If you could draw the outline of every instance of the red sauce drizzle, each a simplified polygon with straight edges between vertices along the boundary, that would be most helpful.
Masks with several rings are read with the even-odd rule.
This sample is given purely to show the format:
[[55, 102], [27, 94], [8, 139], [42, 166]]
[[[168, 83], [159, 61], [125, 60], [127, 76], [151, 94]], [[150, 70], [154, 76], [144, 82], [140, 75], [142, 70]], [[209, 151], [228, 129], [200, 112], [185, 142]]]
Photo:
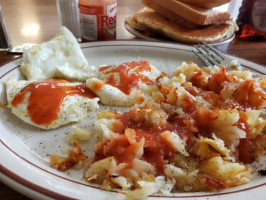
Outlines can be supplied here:
[[235, 109], [240, 111], [244, 111], [248, 108], [250, 108], [250, 106], [248, 105], [243, 105], [237, 102], [236, 100], [232, 99], [231, 99], [225, 103], [223, 99], [221, 97], [221, 100], [216, 104], [216, 108], [224, 110], [231, 110]]
[[192, 76], [189, 81], [193, 84], [192, 85], [202, 88], [205, 88], [205, 85], [203, 84], [204, 74], [206, 77], [206, 73], [205, 75], [202, 70], [200, 70]]
[[237, 81], [230, 72], [226, 72], [226, 70], [224, 66], [221, 67], [223, 68], [219, 71], [213, 74], [212, 77], [209, 78], [207, 86], [208, 90], [213, 91], [218, 94], [220, 93], [220, 92], [228, 83], [233, 82], [237, 82]]
[[98, 91], [105, 85], [105, 83], [99, 80], [98, 80], [94, 82], [93, 83], [91, 86], [91, 90], [96, 93]]
[[[128, 94], [130, 93], [131, 89], [138, 86], [138, 82], [141, 81], [149, 85], [153, 84], [153, 81], [146, 76], [142, 74], [141, 73], [141, 72], [146, 71], [150, 72], [152, 70], [148, 61], [134, 61], [132, 62], [124, 63], [113, 69], [109, 71], [106, 71], [105, 74], [110, 74], [110, 75], [107, 80], [106, 83], [111, 85], [120, 89], [123, 93]], [[112, 66], [107, 66], [99, 69], [99, 71], [103, 71], [107, 70]], [[117, 73], [120, 79], [118, 84], [117, 82], [116, 84], [115, 78], [115, 74]]]
[[250, 107], [254, 109], [259, 107], [262, 103], [263, 104], [266, 99], [265, 95], [261, 89], [258, 89], [258, 87], [256, 87], [254, 80], [245, 80], [241, 85], [234, 93], [234, 97], [238, 102], [246, 107]]
[[[122, 122], [124, 129], [129, 128], [133, 128], [136, 132], [136, 140], [139, 141], [144, 137], [145, 139], [144, 149], [144, 153], [142, 159], [150, 163], [154, 166], [157, 171], [158, 174], [163, 174], [164, 172], [164, 166], [166, 163], [166, 158], [174, 152], [174, 150], [172, 146], [165, 141], [161, 139], [160, 134], [170, 127], [171, 126], [160, 127], [162, 126], [153, 126], [148, 122], [144, 122], [141, 120], [134, 120], [134, 112], [127, 112], [129, 113], [125, 113], [118, 119]], [[126, 156], [122, 159], [127, 162], [128, 156]]]
[[95, 94], [90, 91], [85, 85], [69, 86], [61, 86], [57, 83], [70, 83], [69, 81], [58, 79], [50, 79], [52, 80], [47, 80], [40, 82], [35, 82], [28, 85], [21, 90], [14, 98], [11, 103], [14, 106], [21, 104], [25, 98], [26, 94], [30, 92], [30, 95], [27, 109], [30, 117], [33, 122], [40, 125], [50, 125], [53, 121], [57, 119], [59, 111], [60, 111], [60, 107], [66, 97], [78, 94], [79, 95], [90, 98], [96, 98]]
[[[201, 88], [193, 86], [189, 86], [187, 87], [184, 85], [183, 85], [188, 92], [194, 96], [201, 96], [204, 100], [208, 102], [212, 105], [212, 109], [216, 109], [229, 110], [235, 109], [240, 111], [244, 111], [248, 108], [254, 108], [242, 100], [240, 99], [244, 99], [239, 96], [239, 94], [236, 98], [227, 99], [227, 101], [225, 101], [222, 95], [223, 94], [218, 94], [212, 91], [207, 91]], [[242, 102], [238, 102], [239, 99]], [[240, 95], [243, 96], [243, 93]], [[189, 101], [188, 104], [191, 104]]]
[[142, 119], [136, 119], [135, 115], [139, 115], [140, 110], [135, 108], [135, 110], [127, 112], [119, 116], [117, 119], [121, 122], [116, 129], [122, 135], [118, 137], [110, 140], [112, 144], [108, 144], [108, 140], [98, 146], [96, 151], [96, 155], [94, 161], [102, 159], [109, 156], [114, 156], [118, 163], [126, 163], [131, 167], [134, 156], [134, 150], [137, 144], [134, 147], [134, 144], [130, 144], [124, 135], [127, 128], [134, 129], [136, 135], [135, 138], [137, 143], [141, 141], [142, 138], [145, 138], [144, 149], [144, 153], [141, 159], [146, 161], [153, 165], [158, 175], [164, 174], [164, 167], [175, 151], [171, 144], [168, 142], [163, 140], [160, 136], [161, 133], [167, 130], [172, 131], [179, 135], [182, 138], [191, 134], [182, 124], [175, 121], [175, 123], [170, 123], [170, 122], [163, 126], [154, 126], [149, 122]]
[[200, 182], [207, 185], [213, 189], [218, 190], [220, 190], [228, 187], [228, 186], [224, 180], [223, 182], [223, 180], [207, 174], [199, 174], [199, 178]]
[[230, 82], [237, 82], [237, 81], [233, 76], [231, 73], [227, 72], [226, 71], [224, 67], [222, 65], [222, 69], [211, 76], [208, 75], [208, 82], [204, 84], [204, 80], [207, 75], [207, 74], [202, 71], [203, 70], [198, 71], [195, 75], [191, 77], [190, 82], [192, 82], [193, 86], [195, 86], [203, 89], [206, 90], [212, 91], [218, 94], [219, 94], [226, 84]]
[[259, 148], [257, 143], [258, 137], [253, 139], [249, 139], [243, 138], [245, 139], [240, 139], [239, 145], [237, 147], [238, 152], [237, 156], [239, 161], [245, 163], [251, 163], [255, 161], [257, 157], [257, 155], [256, 155]]
[[196, 105], [196, 100], [195, 100], [190, 97], [188, 96], [190, 95], [185, 94], [183, 98], [184, 98], [184, 100], [186, 103], [183, 108], [185, 112], [191, 113], [196, 110], [195, 103]]
[[213, 132], [212, 128], [212, 124], [218, 117], [218, 115], [212, 110], [211, 110], [204, 106], [201, 107], [196, 110], [196, 111], [191, 114], [191, 117], [196, 121], [196, 125], [199, 131], [198, 133], [203, 136], [206, 137], [211, 137], [211, 133]]
[[246, 113], [244, 112], [239, 112], [239, 117], [240, 117], [238, 121], [239, 122], [237, 122], [233, 125], [244, 131], [248, 134], [249, 134], [251, 130], [250, 129], [249, 125], [247, 123], [247, 118], [248, 120]]

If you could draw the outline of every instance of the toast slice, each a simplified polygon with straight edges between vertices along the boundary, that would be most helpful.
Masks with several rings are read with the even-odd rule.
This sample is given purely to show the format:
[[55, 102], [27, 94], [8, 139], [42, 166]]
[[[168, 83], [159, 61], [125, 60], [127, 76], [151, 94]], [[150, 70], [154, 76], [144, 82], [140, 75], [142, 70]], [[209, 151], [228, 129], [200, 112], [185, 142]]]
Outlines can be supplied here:
[[230, 13], [228, 12], [221, 12], [204, 8], [198, 7], [191, 4], [182, 2], [177, 0], [150, 0], [154, 2], [155, 2], [159, 5], [172, 12], [178, 15], [179, 15], [187, 20], [192, 22], [196, 24], [202, 25], [219, 24], [224, 22], [230, 19]]
[[238, 29], [234, 21], [230, 20], [224, 23], [220, 24], [207, 26], [202, 28], [194, 29], [190, 29], [184, 28], [178, 25], [177, 24], [166, 19], [157, 14], [156, 12], [151, 9], [146, 7], [132, 17], [128, 18], [127, 21], [128, 24], [133, 26], [136, 29], [143, 30], [147, 31], [156, 32], [162, 35], [177, 41], [188, 43], [202, 43], [200, 42], [212, 43], [225, 40], [233, 36], [234, 32]]
[[232, 0], [179, 0], [186, 3], [189, 3], [196, 6], [209, 9], [220, 6], [224, 4], [228, 3]]
[[199, 28], [201, 25], [194, 23], [188, 20], [187, 20], [179, 15], [169, 10], [168, 10], [153, 0], [142, 0], [142, 3], [148, 7], [152, 9], [161, 16], [164, 17], [169, 20], [174, 22], [179, 25], [185, 28], [193, 29], [195, 28]]

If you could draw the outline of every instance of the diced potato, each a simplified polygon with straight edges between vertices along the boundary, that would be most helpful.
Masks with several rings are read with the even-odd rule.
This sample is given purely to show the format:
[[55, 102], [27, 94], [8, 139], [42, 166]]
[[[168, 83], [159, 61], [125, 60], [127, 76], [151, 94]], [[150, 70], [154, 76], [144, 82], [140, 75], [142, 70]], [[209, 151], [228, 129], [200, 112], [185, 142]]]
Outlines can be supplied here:
[[125, 177], [120, 176], [118, 177], [112, 178], [112, 181], [117, 184], [122, 188], [125, 189], [129, 189], [132, 185], [132, 183], [128, 181]]
[[251, 177], [250, 170], [242, 164], [238, 163], [229, 162], [222, 159], [222, 157], [212, 157], [212, 158], [201, 163], [199, 169], [200, 167], [200, 172], [204, 172], [205, 173], [221, 179], [225, 181], [228, 185], [229, 186], [234, 186], [246, 183], [250, 181]]
[[160, 137], [164, 140], [168, 142], [170, 144], [171, 144], [174, 149], [180, 153], [185, 156], [189, 156], [189, 155], [185, 148], [185, 144], [184, 142], [176, 133], [168, 131], [164, 131], [166, 132], [161, 133]]
[[109, 176], [108, 172], [115, 169], [117, 165], [116, 161], [114, 157], [107, 157], [107, 158], [97, 161], [90, 165], [89, 169], [86, 170], [84, 176], [85, 180], [90, 181], [88, 182], [95, 181], [100, 184], [102, 184], [105, 179]]
[[189, 171], [192, 171], [198, 168], [198, 160], [194, 157], [188, 157], [181, 154], [175, 154], [172, 159], [171, 161], [175, 164], [175, 166], [179, 167], [180, 168], [185, 169]]
[[154, 174], [155, 170], [154, 172], [154, 169], [153, 165], [152, 165], [149, 163], [145, 161], [141, 160], [137, 158], [134, 158], [133, 163], [133, 169], [137, 171], [136, 172], [140, 175], [144, 172], [148, 174]]
[[195, 170], [188, 172], [182, 169], [170, 164], [167, 164], [165, 168], [165, 173], [168, 178], [174, 178], [176, 181], [175, 187], [179, 190], [186, 191], [186, 192], [195, 191], [205, 190], [208, 188], [204, 185], [200, 184], [199, 180], [197, 178], [198, 170]]
[[[224, 146], [224, 141], [218, 138], [213, 134], [213, 138], [215, 139], [204, 138], [200, 139], [199, 143], [199, 148], [197, 152], [197, 155], [201, 157], [201, 159], [207, 159], [213, 157], [213, 154], [218, 153], [225, 157], [229, 157], [229, 155], [230, 151]], [[217, 152], [215, 152], [216, 150]]]
[[244, 80], [252, 78], [252, 73], [249, 71], [230, 71], [230, 73], [238, 78], [244, 79]]
[[181, 67], [176, 68], [173, 73], [174, 76], [179, 76], [181, 73], [185, 75], [188, 81], [197, 71], [201, 71], [201, 69], [195, 64], [188, 64], [184, 62], [181, 65]]
[[98, 119], [102, 119], [103, 118], [108, 119], [112, 119], [117, 117], [118, 115], [119, 117], [119, 113], [109, 110], [105, 110], [105, 111], [98, 113], [96, 113]]
[[165, 181], [163, 176], [157, 176], [154, 182], [144, 181], [138, 181], [137, 183], [139, 186], [140, 187], [130, 192], [126, 193], [126, 196], [131, 199], [139, 199], [146, 198], [148, 196], [157, 192], [165, 185]]
[[248, 125], [252, 126], [256, 126], [255, 125], [261, 113], [261, 111], [257, 110], [247, 110], [246, 113], [248, 119], [247, 120]]
[[68, 141], [71, 143], [76, 142], [89, 140], [91, 136], [92, 135], [90, 131], [86, 129], [75, 127], [77, 126], [73, 126], [74, 130], [74, 134], [70, 134], [68, 138]]
[[218, 117], [215, 121], [215, 127], [220, 128], [227, 126], [231, 126], [236, 123], [239, 119], [239, 114], [237, 110], [215, 110], [216, 114], [217, 112]]

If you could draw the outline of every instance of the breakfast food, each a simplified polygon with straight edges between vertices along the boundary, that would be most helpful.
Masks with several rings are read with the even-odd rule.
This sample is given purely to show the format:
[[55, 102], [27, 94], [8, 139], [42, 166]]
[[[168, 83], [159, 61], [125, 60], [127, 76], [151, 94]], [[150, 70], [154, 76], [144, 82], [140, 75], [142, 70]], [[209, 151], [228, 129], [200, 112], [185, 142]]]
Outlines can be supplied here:
[[[163, 7], [156, 2], [152, 0], [143, 0], [142, 2], [148, 7], [153, 10], [160, 16], [164, 16], [165, 18], [170, 20], [176, 24], [180, 25], [182, 27], [191, 29], [196, 28], [203, 26], [188, 20], [172, 11], [168, 9]], [[134, 18], [137, 18], [137, 16], [134, 16]]]
[[[44, 129], [52, 129], [71, 122], [79, 122], [87, 116], [87, 112], [98, 109], [98, 101], [105, 105], [114, 106], [133, 106], [135, 103], [143, 101], [144, 96], [155, 83], [156, 78], [160, 75], [160, 71], [155, 68], [146, 61], [137, 61], [125, 63], [118, 65], [103, 66], [97, 70], [95, 67], [88, 67], [88, 64], [76, 40], [70, 31], [62, 27], [59, 32], [52, 40], [35, 46], [27, 51], [23, 55], [20, 71], [28, 78], [28, 81], [16, 81], [14, 78], [6, 82], [8, 104], [14, 114], [25, 122]], [[80, 82], [69, 82], [68, 80], [75, 81]]]
[[191, 4], [199, 7], [206, 8], [213, 8], [219, 6], [220, 6], [231, 1], [232, 0], [180, 0], [183, 2]]
[[93, 91], [96, 95], [100, 97], [100, 102], [105, 105], [118, 106], [133, 106], [136, 102], [140, 102], [145, 94], [145, 93], [149, 93], [150, 88], [155, 84], [156, 78], [160, 75], [160, 71], [154, 67], [150, 65], [150, 63], [146, 61], [134, 61], [121, 64], [117, 66], [115, 65], [107, 66], [99, 68], [97, 75], [97, 78], [91, 78], [86, 81], [86, 86]]
[[[225, 40], [233, 36], [234, 32], [238, 30], [236, 23], [230, 18], [230, 13], [217, 11], [211, 8], [206, 8], [179, 0], [169, 0], [165, 1], [161, 0], [142, 0], [143, 4], [148, 6], [138, 12], [133, 16], [126, 19], [126, 23], [133, 28], [143, 32], [148, 35], [154, 32], [171, 39], [187, 43], [195, 43], [204, 42], [211, 43]], [[211, 2], [207, 1], [201, 4], [212, 6], [221, 4], [221, 2], [226, 3], [229, 1], [221, 1], [216, 4], [208, 4]]]
[[88, 66], [88, 63], [82, 52], [76, 39], [70, 31], [66, 27], [61, 27], [59, 31], [55, 37], [49, 41], [37, 45], [25, 51], [23, 54], [21, 65], [21, 71], [24, 76], [29, 80], [39, 80], [52, 78], [54, 77], [67, 79], [69, 80], [84, 81], [88, 78], [94, 75], [94, 66]]
[[176, 0], [166, 0], [168, 1], [160, 0], [142, 0], [143, 3], [148, 6], [151, 6], [156, 12], [162, 9], [162, 10], [166, 10], [176, 15], [176, 19], [180, 16], [187, 20], [196, 24], [203, 25], [217, 24], [222, 23], [230, 19], [230, 13], [228, 12], [220, 12], [215, 10], [203, 8], [180, 1]]
[[[55, 128], [68, 123], [82, 120], [86, 115], [88, 111], [94, 111], [100, 107], [104, 109], [96, 113], [97, 119], [89, 121], [94, 125], [85, 125], [85, 127], [73, 126], [74, 134], [68, 134], [69, 141], [74, 147], [68, 151], [68, 156], [50, 154], [50, 165], [60, 171], [65, 171], [71, 169], [78, 169], [82, 171], [84, 180], [90, 183], [98, 184], [100, 188], [107, 190], [120, 189], [119, 193], [123, 194], [132, 199], [140, 199], [156, 193], [168, 194], [176, 192], [191, 192], [219, 190], [240, 185], [250, 182], [256, 172], [249, 164], [253, 163], [258, 160], [260, 156], [265, 156], [266, 143], [265, 131], [266, 121], [265, 117], [266, 99], [264, 89], [266, 85], [266, 76], [254, 77], [250, 71], [227, 71], [224, 66], [199, 68], [196, 64], [189, 62], [176, 67], [170, 75], [158, 70], [147, 61], [141, 60], [123, 63], [119, 65], [111, 65], [103, 66], [93, 69], [93, 76], [78, 82], [63, 79], [57, 79], [56, 73], [48, 75], [50, 79], [34, 80], [21, 80], [11, 79], [6, 82], [6, 89], [8, 104], [14, 114], [26, 122], [35, 126], [46, 129]], [[85, 146], [93, 144], [93, 153], [82, 147], [82, 142]], [[83, 73], [83, 68], [72, 66], [76, 74]], [[117, 106], [124, 107], [119, 113]], [[55, 64], [51, 71], [58, 69]], [[38, 74], [38, 79], [43, 76]]]
[[203, 28], [191, 29], [185, 28], [181, 26], [177, 26], [176, 23], [163, 18], [157, 14], [152, 10], [148, 8], [145, 8], [138, 13], [137, 12], [133, 18], [129, 19], [131, 25], [136, 28], [143, 31], [150, 30], [154, 31], [174, 40], [183, 42], [188, 43], [198, 43], [202, 42], [211, 43], [224, 40], [231, 37], [234, 33], [236, 29], [236, 24], [232, 21], [227, 21], [226, 23], [218, 24], [214, 26], [208, 26]]
[[44, 129], [56, 128], [65, 124], [72, 122], [78, 122], [86, 117], [88, 111], [92, 111], [98, 108], [98, 104], [99, 98], [82, 84], [78, 83], [72, 83], [68, 81], [59, 79], [54, 79], [39, 81], [28, 81], [11, 79], [6, 82], [6, 89], [8, 104], [14, 114], [25, 122]]
[[79, 122], [86, 117], [88, 112], [99, 108], [98, 104], [99, 98], [90, 89], [85, 86], [85, 83], [67, 81], [84, 81], [88, 78], [94, 76], [95, 70], [93, 66], [88, 66], [88, 63], [76, 39], [70, 31], [62, 26], [56, 36], [52, 40], [34, 46], [23, 53], [20, 70], [24, 76], [29, 80], [15, 80], [14, 77], [6, 82], [6, 88], [8, 104], [14, 114], [25, 122], [44, 129], [52, 129], [73, 122]]
[[227, 72], [224, 67], [208, 67], [201, 69], [191, 62], [176, 68], [171, 77], [163, 73], [156, 78], [156, 87], [152, 86], [142, 102], [137, 102], [133, 108], [126, 112], [120, 113], [110, 110], [106, 110], [97, 114], [98, 119], [92, 128], [86, 131], [95, 136], [89, 138], [97, 138], [94, 148], [94, 155], [87, 159], [74, 138], [79, 138], [79, 130], [76, 129], [71, 141], [74, 145], [67, 158], [56, 155], [51, 155], [51, 165], [61, 171], [82, 166], [84, 171], [83, 178], [89, 182], [99, 184], [102, 189], [110, 190], [114, 188], [121, 188], [127, 197], [133, 199], [141, 199], [155, 193], [167, 194], [178, 191], [192, 192], [199, 191], [219, 190], [247, 183], [251, 180], [254, 172], [247, 164], [256, 161], [260, 155], [265, 155], [265, 137], [263, 133], [266, 123], [264, 115], [266, 104], [266, 98], [263, 89], [265, 85], [265, 76], [255, 79], [249, 71], [235, 71]]

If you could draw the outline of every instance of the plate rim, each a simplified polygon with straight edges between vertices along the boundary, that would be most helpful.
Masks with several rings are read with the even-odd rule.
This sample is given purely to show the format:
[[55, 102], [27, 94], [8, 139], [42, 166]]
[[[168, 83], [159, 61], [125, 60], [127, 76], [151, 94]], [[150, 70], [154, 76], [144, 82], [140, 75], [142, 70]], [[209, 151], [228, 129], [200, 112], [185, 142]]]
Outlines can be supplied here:
[[[82, 49], [87, 48], [92, 48], [96, 46], [98, 47], [109, 46], [136, 46], [142, 46], [155, 47], [156, 46], [160, 48], [175, 49], [190, 51], [192, 51], [192, 47], [185, 45], [180, 44], [180, 45], [169, 43], [154, 42], [146, 41], [142, 41], [138, 42], [134, 41], [103, 41], [99, 42], [95, 42], [85, 43], [81, 44]], [[15, 58], [4, 64], [0, 66], [1, 67], [5, 67], [3, 66], [10, 64], [8, 63], [12, 63], [21, 58], [21, 56], [16, 58]], [[234, 57], [235, 58], [242, 60], [243, 62], [247, 61], [249, 65], [249, 63], [253, 65], [257, 65], [262, 69], [265, 67], [254, 63], [240, 58]], [[199, 196], [179, 196], [171, 197], [169, 196], [171, 198], [196, 198]], [[263, 183], [258, 186], [254, 186], [250, 188], [251, 189], [266, 185], [266, 183]], [[200, 196], [198, 197], [205, 197], [203, 196], [209, 197], [214, 196], [211, 194], [207, 195]], [[161, 197], [168, 198], [168, 196], [165, 197], [163, 196], [158, 196], [154, 195], [150, 197]], [[0, 173], [5, 174], [1, 172], [1, 167], [4, 167], [4, 165], [0, 164]], [[3, 142], [0, 136], [0, 143], [2, 146]], [[1, 79], [9, 72], [8, 72], [3, 75], [0, 78]], [[219, 195], [223, 195], [223, 193], [219, 193], [215, 196]], [[234, 191], [232, 192], [228, 192], [231, 193], [235, 193], [239, 191]], [[68, 199], [73, 199], [70, 197], [68, 197]], [[247, 190], [249, 190], [250, 189], [248, 187]]]

